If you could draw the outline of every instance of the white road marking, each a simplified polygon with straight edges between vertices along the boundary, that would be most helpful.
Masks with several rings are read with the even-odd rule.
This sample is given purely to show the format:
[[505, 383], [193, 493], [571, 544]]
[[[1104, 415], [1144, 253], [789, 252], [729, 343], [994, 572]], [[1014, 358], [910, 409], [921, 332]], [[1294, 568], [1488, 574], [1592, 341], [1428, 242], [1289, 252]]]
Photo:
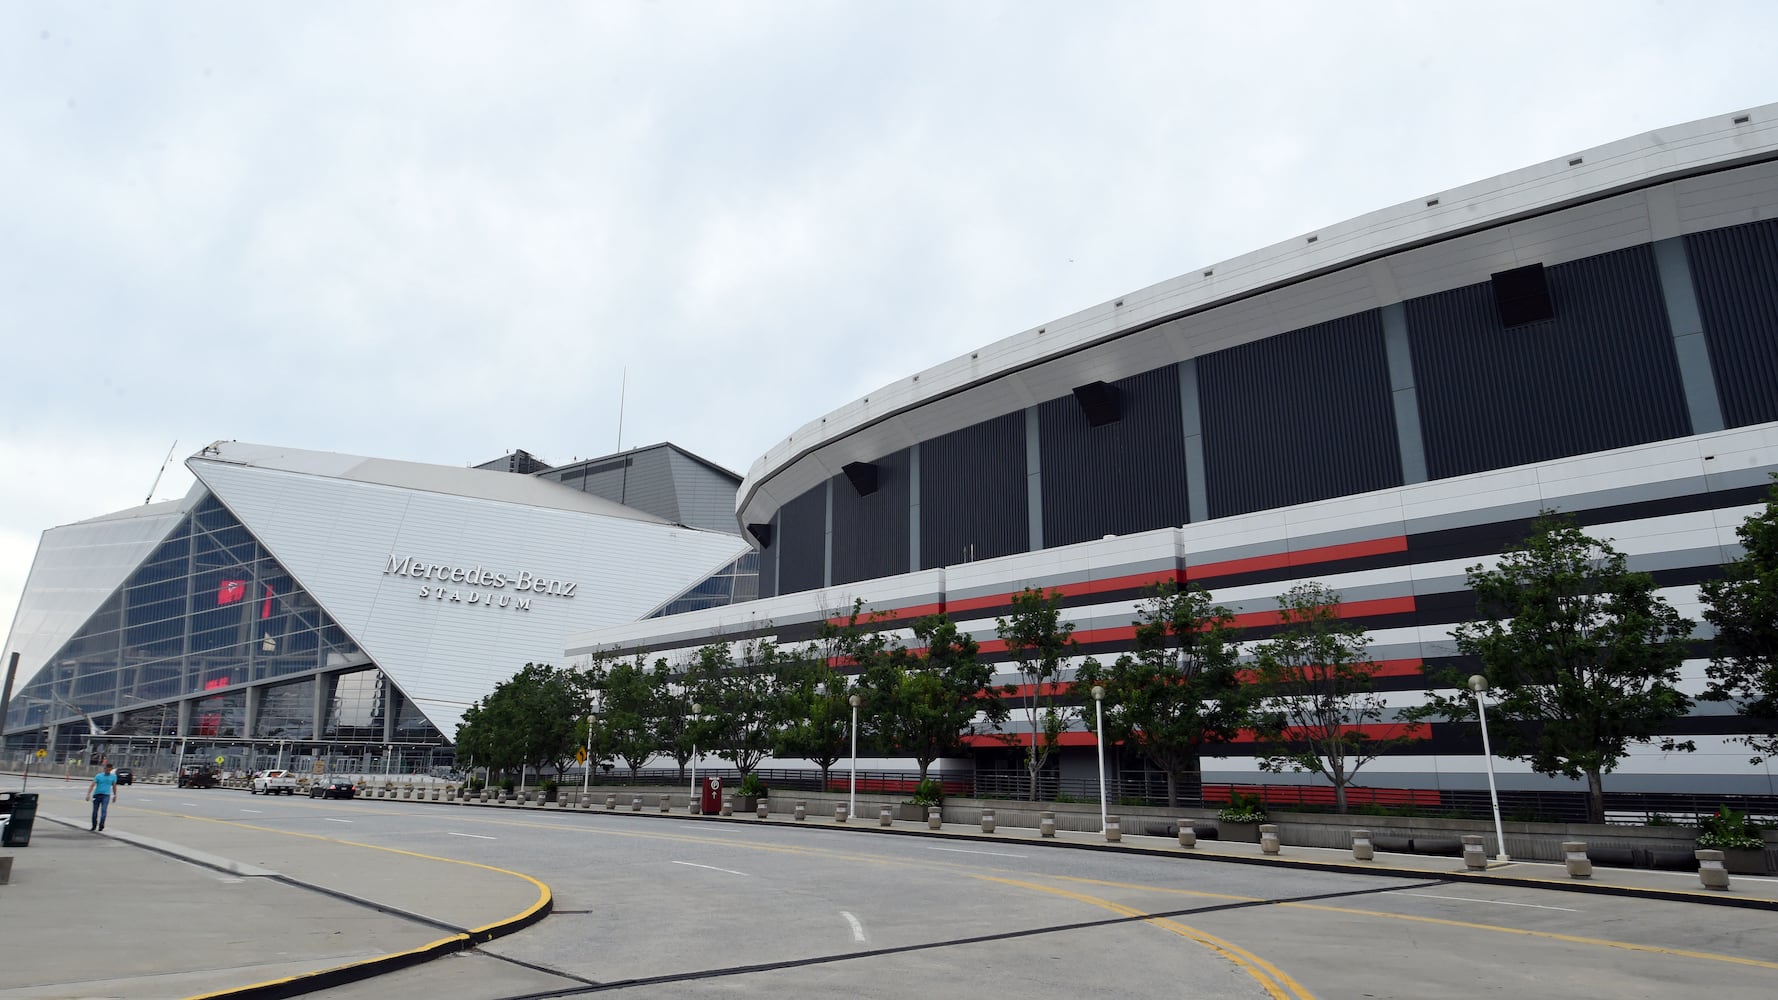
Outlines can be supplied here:
[[183, 802], [180, 804], [182, 805], [195, 808], [199, 805], [197, 803]]
[[686, 866], [695, 867], [722, 872], [739, 876], [747, 877], [747, 873], [706, 865], [683, 861], [674, 860], [672, 863]]
[[478, 839], [496, 840], [496, 837], [461, 833], [447, 831], [448, 834], [454, 836]]
[[1028, 856], [1023, 855], [999, 852], [969, 850], [938, 847], [929, 847], [928, 850], [956, 853], [993, 856], [1024, 859]]
[[1403, 895], [1415, 896], [1423, 898], [1428, 898], [1476, 903], [1482, 903], [1554, 910], [1565, 912], [1582, 912], [1575, 909], [1535, 904], [1528, 904], [1506, 901], [1481, 899], [1420, 893], [1404, 893]]
[[865, 933], [859, 920], [851, 912], [841, 911], [841, 915], [846, 919], [851, 926], [855, 942], [866, 942], [866, 938]]
[[325, 821], [348, 824], [354, 822], [350, 820], [326, 817]]
[[231, 877], [224, 878], [219, 878], [218, 881], [225, 884], [240, 884], [245, 881], [244, 879]]
[[262, 814], [263, 811], [254, 809], [249, 809], [243, 808], [241, 811], [245, 813]]

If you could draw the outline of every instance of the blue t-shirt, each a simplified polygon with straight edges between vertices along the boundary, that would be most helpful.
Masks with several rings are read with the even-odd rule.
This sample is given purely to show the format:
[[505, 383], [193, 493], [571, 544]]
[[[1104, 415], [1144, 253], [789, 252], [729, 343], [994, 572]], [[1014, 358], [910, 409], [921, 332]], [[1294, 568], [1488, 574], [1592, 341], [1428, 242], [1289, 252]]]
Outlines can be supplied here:
[[94, 795], [111, 795], [117, 779], [115, 773], [107, 773], [101, 772], [93, 776], [94, 786]]

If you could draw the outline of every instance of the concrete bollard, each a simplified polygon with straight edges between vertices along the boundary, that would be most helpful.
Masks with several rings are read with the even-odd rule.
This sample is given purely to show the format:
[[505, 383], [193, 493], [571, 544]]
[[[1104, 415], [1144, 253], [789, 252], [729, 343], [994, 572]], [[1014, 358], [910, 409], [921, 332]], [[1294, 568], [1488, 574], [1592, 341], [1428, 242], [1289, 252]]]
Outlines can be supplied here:
[[701, 815], [701, 802], [700, 797], [696, 795], [692, 795], [688, 804], [688, 814], [694, 816]]
[[1055, 814], [1051, 811], [1045, 811], [1040, 813], [1040, 836], [1046, 838], [1052, 838], [1056, 836]]
[[1261, 851], [1265, 854], [1276, 855], [1281, 852], [1281, 845], [1278, 832], [1278, 827], [1274, 824], [1264, 824], [1259, 826]]
[[797, 800], [794, 807], [794, 820], [800, 822], [805, 820], [806, 816], [806, 802], [803, 800]]
[[617, 803], [617, 796], [613, 793], [611, 793], [606, 795], [605, 805], [608, 810], [615, 810]]
[[431, 795], [431, 801], [440, 801], [440, 789], [433, 787]]
[[1374, 846], [1371, 840], [1371, 830], [1353, 829], [1350, 833], [1352, 844], [1352, 855], [1355, 860], [1370, 861], [1374, 860]]
[[756, 817], [762, 820], [767, 818], [769, 814], [769, 808], [767, 799], [762, 797], [757, 800], [756, 807]]
[[885, 805], [880, 808], [879, 815], [879, 823], [880, 827], [891, 827], [893, 820], [893, 809], [889, 806]]
[[834, 820], [836, 824], [845, 824], [848, 820], [848, 806], [844, 803], [837, 803], [834, 807]]
[[632, 812], [641, 812], [643, 807], [643, 798], [639, 795], [637, 795], [632, 798], [631, 806]]
[[1187, 819], [1179, 819], [1177, 823], [1177, 833], [1179, 845], [1183, 848], [1195, 848], [1197, 841], [1195, 829], [1191, 820]]
[[1585, 842], [1568, 841], [1561, 844], [1567, 873], [1572, 878], [1589, 878], [1592, 874], [1592, 865], [1586, 853], [1586, 846]]
[[662, 795], [660, 798], [660, 804], [659, 811], [662, 813], [667, 813], [671, 811], [671, 799], [669, 795]]
[[935, 805], [928, 808], [928, 814], [927, 818], [929, 829], [937, 830], [941, 828], [942, 822], [942, 818], [941, 809]]
[[1107, 842], [1121, 842], [1120, 816], [1111, 815], [1106, 817], [1106, 823], [1104, 831], [1104, 836]]
[[732, 797], [725, 796], [722, 801], [720, 815], [727, 817], [732, 817], [734, 809], [734, 802]]
[[1730, 879], [1724, 863], [1725, 855], [1722, 850], [1698, 849], [1695, 853], [1695, 857], [1699, 863], [1699, 875], [1702, 886], [1707, 889], [1726, 890], [1730, 889]]
[[1474, 870], [1485, 870], [1487, 866], [1487, 858], [1483, 838], [1478, 835], [1463, 835], [1460, 839], [1462, 843], [1463, 858], [1467, 869]]
[[982, 810], [980, 822], [982, 832], [990, 834], [994, 833], [996, 829], [996, 822], [995, 811], [990, 808]]

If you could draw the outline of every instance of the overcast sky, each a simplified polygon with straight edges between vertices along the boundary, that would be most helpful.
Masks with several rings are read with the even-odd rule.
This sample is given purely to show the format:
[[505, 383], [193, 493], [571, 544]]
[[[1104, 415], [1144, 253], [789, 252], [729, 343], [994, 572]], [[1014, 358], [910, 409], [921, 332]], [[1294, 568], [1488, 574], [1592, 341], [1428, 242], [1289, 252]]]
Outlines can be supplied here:
[[10, 3], [0, 10], [0, 626], [8, 626], [43, 529], [142, 504], [173, 442], [178, 448], [153, 497], [178, 497], [192, 482], [181, 461], [217, 438], [462, 466], [524, 448], [555, 464], [617, 450], [620, 388], [628, 370], [622, 446], [670, 441], [739, 472], [796, 426], [923, 367], [1138, 288], [1357, 215], [1644, 131], [1778, 100], [1778, 3], [1105, 2], [203, 3]]

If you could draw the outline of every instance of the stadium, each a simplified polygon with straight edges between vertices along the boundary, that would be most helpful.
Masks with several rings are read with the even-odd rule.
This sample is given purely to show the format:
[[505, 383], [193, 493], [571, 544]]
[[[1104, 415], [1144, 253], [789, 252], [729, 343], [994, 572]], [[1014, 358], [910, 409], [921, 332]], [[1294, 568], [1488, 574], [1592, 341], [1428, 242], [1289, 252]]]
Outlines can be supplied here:
[[[1287, 588], [1314, 579], [1343, 594], [1343, 613], [1367, 628], [1382, 688], [1396, 711], [1424, 699], [1427, 673], [1456, 660], [1451, 630], [1475, 609], [1464, 569], [1495, 557], [1545, 509], [1561, 510], [1656, 578], [1662, 596], [1700, 625], [1683, 677], [1689, 694], [1702, 690], [1709, 635], [1699, 616], [1698, 584], [1739, 553], [1734, 528], [1759, 508], [1778, 461], [1778, 104], [1651, 132], [1406, 202], [1189, 273], [993, 342], [886, 386], [791, 431], [751, 467], [736, 496], [736, 518], [759, 553], [758, 600], [589, 630], [568, 637], [565, 653], [578, 660], [643, 652], [678, 663], [711, 641], [802, 643], [857, 602], [897, 623], [942, 610], [999, 660], [997, 684], [1017, 681], [993, 626], [1023, 588], [1058, 589], [1082, 650], [1104, 659], [1131, 648], [1136, 604], [1156, 581], [1200, 582], [1258, 638]], [[1754, 766], [1733, 739], [1756, 723], [1705, 701], [1672, 728], [1698, 745], [1695, 754], [1635, 753], [1609, 780], [1610, 790], [1770, 795], [1778, 792], [1771, 763]], [[1426, 726], [1407, 749], [1372, 763], [1359, 783], [1395, 789], [1484, 789], [1485, 762], [1475, 724]], [[1093, 737], [1075, 724], [1053, 769], [1057, 788], [1094, 774]], [[1254, 753], [1237, 745], [1202, 762], [1204, 782], [1258, 783]], [[1017, 768], [1016, 753], [988, 735], [963, 767], [977, 774]], [[1575, 789], [1502, 761], [1503, 789]], [[1140, 757], [1121, 757], [1121, 788], [1143, 779]]]

